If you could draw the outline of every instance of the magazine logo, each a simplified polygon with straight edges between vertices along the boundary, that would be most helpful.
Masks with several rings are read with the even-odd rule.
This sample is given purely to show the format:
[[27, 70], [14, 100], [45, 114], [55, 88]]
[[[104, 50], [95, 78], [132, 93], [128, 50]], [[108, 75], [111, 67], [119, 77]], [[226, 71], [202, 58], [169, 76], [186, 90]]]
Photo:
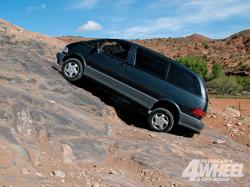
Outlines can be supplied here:
[[233, 163], [233, 160], [213, 159], [193, 159], [184, 170], [181, 177], [185, 177], [189, 178], [189, 181], [229, 181], [231, 177], [244, 177], [243, 170], [243, 164], [239, 163]]

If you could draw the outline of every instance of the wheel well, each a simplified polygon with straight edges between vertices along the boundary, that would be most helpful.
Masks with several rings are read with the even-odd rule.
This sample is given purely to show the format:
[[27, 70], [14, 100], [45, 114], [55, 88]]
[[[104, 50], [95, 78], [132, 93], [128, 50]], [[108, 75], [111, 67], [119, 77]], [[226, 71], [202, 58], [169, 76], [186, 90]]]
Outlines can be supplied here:
[[152, 110], [156, 109], [157, 108], [164, 108], [169, 110], [173, 115], [175, 123], [176, 124], [178, 123], [180, 115], [178, 107], [173, 103], [169, 101], [157, 101], [159, 102], [155, 103], [151, 109]]
[[81, 61], [82, 65], [85, 66], [85, 62], [81, 56], [76, 54], [70, 54], [70, 55], [65, 57], [63, 60], [64, 61], [68, 60], [68, 59], [72, 58], [79, 59], [77, 60]]

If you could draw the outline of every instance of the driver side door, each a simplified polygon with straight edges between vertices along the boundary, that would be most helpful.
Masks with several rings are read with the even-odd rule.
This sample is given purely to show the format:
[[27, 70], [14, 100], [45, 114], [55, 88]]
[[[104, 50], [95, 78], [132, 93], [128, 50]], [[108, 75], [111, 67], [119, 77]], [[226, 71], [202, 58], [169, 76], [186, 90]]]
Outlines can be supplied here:
[[[119, 56], [115, 56], [112, 52], [114, 46], [118, 43], [111, 40], [107, 40], [100, 44], [99, 43], [99, 48], [95, 49], [89, 56], [87, 60], [90, 67], [95, 73], [96, 74], [94, 78], [98, 76], [104, 76], [109, 78], [110, 79], [115, 79], [119, 81], [122, 79], [124, 64], [124, 59], [119, 58]], [[97, 74], [101, 74], [102, 75], [97, 75]]]

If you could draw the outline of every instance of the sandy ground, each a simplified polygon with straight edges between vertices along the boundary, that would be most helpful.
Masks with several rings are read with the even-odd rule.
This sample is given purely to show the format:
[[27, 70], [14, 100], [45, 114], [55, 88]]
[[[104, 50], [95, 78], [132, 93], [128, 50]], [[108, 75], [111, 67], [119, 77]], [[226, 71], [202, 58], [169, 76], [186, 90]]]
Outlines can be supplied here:
[[[209, 112], [207, 116], [204, 120], [205, 124], [210, 127], [216, 130], [217, 131], [232, 137], [235, 140], [240, 143], [244, 145], [250, 146], [250, 99], [221, 99], [211, 98], [210, 101], [210, 106]], [[236, 109], [232, 111], [228, 111], [228, 108], [232, 109]]]

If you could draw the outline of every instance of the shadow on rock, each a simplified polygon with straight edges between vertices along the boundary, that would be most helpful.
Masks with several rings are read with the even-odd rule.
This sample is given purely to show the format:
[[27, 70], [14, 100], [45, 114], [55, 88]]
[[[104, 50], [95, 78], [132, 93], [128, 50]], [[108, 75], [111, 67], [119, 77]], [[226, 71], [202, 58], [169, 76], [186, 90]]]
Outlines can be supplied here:
[[110, 90], [108, 88], [104, 87], [93, 81], [88, 79], [85, 79], [80, 82], [74, 83], [74, 85], [85, 90], [89, 92], [93, 95], [97, 97], [103, 102], [107, 105], [113, 107], [115, 110], [119, 118], [129, 125], [134, 126], [141, 128], [145, 128], [146, 126], [145, 124], [147, 123], [145, 114], [146, 110], [142, 107], [132, 103], [122, 97], [115, 94]]

